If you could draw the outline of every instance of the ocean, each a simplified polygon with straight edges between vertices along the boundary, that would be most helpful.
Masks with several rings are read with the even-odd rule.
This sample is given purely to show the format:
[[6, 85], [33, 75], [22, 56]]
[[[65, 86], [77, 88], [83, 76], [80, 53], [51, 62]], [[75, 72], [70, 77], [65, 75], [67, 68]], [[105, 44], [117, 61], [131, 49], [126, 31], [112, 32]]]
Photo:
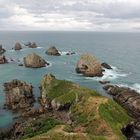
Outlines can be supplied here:
[[[64, 32], [56, 31], [58, 32], [47, 31], [41, 32], [43, 31], [2, 31], [0, 34], [0, 42], [7, 51], [6, 51], [5, 55], [8, 59], [10, 63], [6, 64], [0, 65], [0, 128], [6, 127], [13, 122], [13, 118], [16, 115], [11, 112], [3, 109], [3, 105], [5, 101], [5, 97], [3, 89], [3, 83], [9, 81], [13, 79], [17, 79], [25, 81], [32, 84], [34, 87], [34, 93], [36, 97], [39, 97], [39, 86], [42, 78], [44, 74], [51, 73], [59, 79], [63, 79], [75, 82], [79, 84], [96, 90], [104, 96], [109, 96], [103, 91], [102, 86], [99, 82], [101, 80], [109, 80], [112, 84], [116, 84], [122, 86], [130, 87], [140, 92], [140, 33], [124, 33], [102, 32]], [[106, 70], [102, 78], [91, 78], [85, 77], [75, 72], [75, 68], [77, 61], [83, 53], [90, 53], [96, 57], [102, 62], [105, 62], [109, 64], [113, 67], [113, 70]], [[50, 66], [42, 68], [36, 69], [27, 68], [18, 66], [18, 59], [22, 62], [24, 57], [29, 54], [34, 52], [38, 54], [51, 64]], [[49, 56], [44, 53], [52, 45], [56, 46], [57, 49], [61, 52], [62, 56]], [[17, 41], [23, 45], [23, 49], [20, 51], [13, 51], [12, 49]], [[29, 42], [29, 41], [34, 42], [38, 45], [38, 48], [28, 48], [22, 44]], [[69, 51], [76, 52], [76, 54], [68, 56], [64, 54]], [[15, 62], [10, 62], [11, 57]]]

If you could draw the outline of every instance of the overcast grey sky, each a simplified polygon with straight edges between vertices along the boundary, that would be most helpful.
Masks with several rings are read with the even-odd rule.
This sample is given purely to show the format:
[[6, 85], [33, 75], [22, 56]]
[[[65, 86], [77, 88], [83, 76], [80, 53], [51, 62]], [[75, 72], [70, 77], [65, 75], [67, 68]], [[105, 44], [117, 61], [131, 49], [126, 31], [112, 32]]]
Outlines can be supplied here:
[[0, 0], [0, 30], [77, 30], [98, 31], [140, 31], [140, 0]]

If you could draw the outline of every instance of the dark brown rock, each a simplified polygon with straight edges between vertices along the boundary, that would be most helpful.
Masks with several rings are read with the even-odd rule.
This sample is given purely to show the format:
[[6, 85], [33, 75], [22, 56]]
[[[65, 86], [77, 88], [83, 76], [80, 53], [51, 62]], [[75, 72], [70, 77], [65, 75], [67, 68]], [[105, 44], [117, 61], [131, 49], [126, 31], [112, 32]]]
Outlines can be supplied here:
[[53, 46], [49, 48], [46, 52], [46, 54], [51, 55], [60, 56], [60, 54], [58, 50], [57, 50], [55, 46]]
[[109, 81], [99, 81], [99, 83], [103, 84], [107, 84], [111, 82]]
[[105, 63], [100, 64], [103, 65], [101, 66], [107, 69], [112, 69], [112, 67], [108, 64], [104, 62]]
[[106, 85], [108, 86], [104, 86], [104, 88], [108, 94], [113, 95], [113, 99], [119, 103], [121, 105], [131, 114], [135, 117], [140, 118], [140, 94], [136, 92], [136, 91], [129, 88], [124, 87], [120, 87], [111, 85]]
[[8, 63], [8, 62], [5, 56], [0, 56], [0, 64], [3, 64]]
[[22, 109], [25, 109], [32, 106], [34, 101], [33, 93], [32, 92], [32, 87], [33, 89], [32, 85], [26, 83], [22, 81], [17, 80], [13, 80], [10, 82], [4, 83], [4, 88], [6, 97], [6, 101], [5, 105], [10, 109], [12, 110], [19, 111]]
[[18, 42], [15, 44], [14, 50], [21, 50], [22, 48], [21, 44]]
[[30, 48], [37, 48], [37, 44], [34, 42], [29, 45], [27, 46]]
[[2, 46], [1, 44], [0, 46], [0, 55], [4, 54], [6, 51]]

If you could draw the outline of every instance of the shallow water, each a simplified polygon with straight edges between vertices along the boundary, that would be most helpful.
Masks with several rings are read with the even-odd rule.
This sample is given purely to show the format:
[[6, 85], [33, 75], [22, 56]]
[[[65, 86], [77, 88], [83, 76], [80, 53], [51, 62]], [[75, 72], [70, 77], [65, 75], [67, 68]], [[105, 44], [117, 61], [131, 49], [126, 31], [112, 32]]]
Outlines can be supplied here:
[[[107, 96], [103, 90], [101, 84], [97, 81], [102, 80], [108, 80], [115, 84], [124, 85], [135, 89], [140, 92], [140, 61], [140, 33], [107, 33], [85, 32], [0, 32], [0, 44], [4, 44], [2, 46], [8, 50], [5, 54], [8, 59], [12, 58], [16, 62], [11, 62], [8, 64], [0, 65], [0, 118], [0, 127], [6, 126], [12, 122], [12, 113], [3, 110], [2, 107], [4, 103], [4, 95], [3, 88], [2, 84], [13, 79], [17, 79], [26, 81], [29, 83], [33, 84], [36, 96], [39, 96], [37, 87], [39, 86], [41, 79], [46, 73], [50, 73], [54, 74], [57, 78], [62, 79], [73, 81], [81, 85], [89, 87], [97, 90], [103, 95]], [[84, 52], [89, 52], [95, 56], [103, 62], [106, 62], [113, 66], [113, 70], [106, 70], [105, 75], [101, 78], [88, 78], [81, 75], [75, 73], [75, 65], [81, 54], [86, 53]], [[38, 69], [32, 69], [18, 66], [18, 60], [22, 61], [24, 56], [33, 52], [37, 53], [41, 56], [51, 64], [50, 66]], [[21, 42], [23, 44], [30, 41], [36, 42], [39, 47], [34, 49], [25, 47], [24, 44], [24, 49], [20, 51], [13, 51], [12, 48], [17, 41]], [[61, 56], [48, 56], [44, 53], [50, 45], [54, 45], [60, 50], [63, 55]], [[69, 51], [76, 52], [76, 55], [67, 56], [64, 54]]]

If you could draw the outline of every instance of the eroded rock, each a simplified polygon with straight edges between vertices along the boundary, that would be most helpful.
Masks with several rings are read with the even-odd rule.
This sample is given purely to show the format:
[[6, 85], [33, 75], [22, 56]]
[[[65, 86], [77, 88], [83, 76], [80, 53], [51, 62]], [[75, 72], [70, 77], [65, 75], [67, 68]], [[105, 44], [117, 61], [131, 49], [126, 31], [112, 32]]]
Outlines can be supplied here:
[[49, 65], [49, 63], [48, 63], [42, 58], [38, 55], [34, 53], [30, 54], [28, 56], [24, 57], [24, 63], [25, 67], [37, 68], [44, 67], [47, 65]]
[[83, 54], [77, 63], [76, 67], [76, 71], [77, 73], [81, 73], [85, 76], [92, 77], [98, 76], [99, 77], [103, 76], [103, 73], [101, 63], [93, 56], [89, 54], [84, 54], [84, 56]]
[[22, 49], [22, 48], [21, 44], [18, 42], [15, 44], [14, 50], [17, 50], [15, 51], [20, 50]]
[[32, 85], [28, 84], [25, 82], [17, 80], [13, 80], [10, 82], [4, 83], [5, 93], [6, 97], [6, 101], [5, 105], [10, 109], [16, 111], [16, 110], [19, 111], [22, 109], [24, 109], [28, 108], [32, 106], [34, 102], [34, 99], [32, 91], [33, 88]]
[[46, 54], [51, 55], [60, 56], [61, 55], [58, 50], [57, 50], [55, 46], [53, 46], [49, 48], [46, 52]]

